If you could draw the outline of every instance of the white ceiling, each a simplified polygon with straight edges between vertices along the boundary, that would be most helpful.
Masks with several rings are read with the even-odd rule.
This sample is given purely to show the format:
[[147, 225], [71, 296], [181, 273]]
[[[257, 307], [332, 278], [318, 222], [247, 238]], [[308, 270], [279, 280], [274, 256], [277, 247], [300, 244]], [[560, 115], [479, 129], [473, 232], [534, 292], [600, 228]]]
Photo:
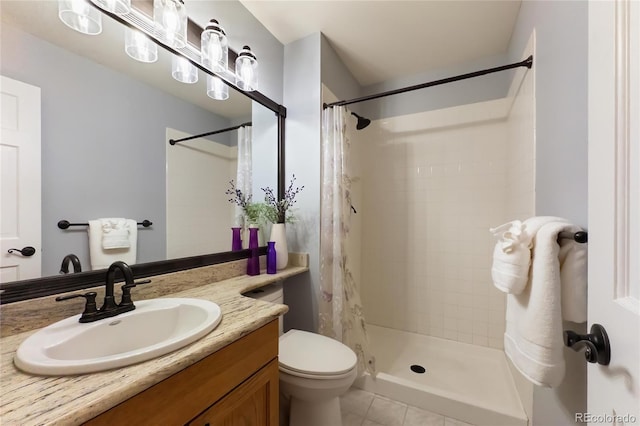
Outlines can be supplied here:
[[392, 0], [383, 1], [309, 0], [287, 1], [251, 0], [239, 0], [281, 43], [286, 44], [320, 31], [326, 36], [338, 55], [360, 84], [364, 86], [435, 69], [446, 67], [505, 52], [510, 40], [520, 6], [521, 0], [439, 0], [406, 1]]

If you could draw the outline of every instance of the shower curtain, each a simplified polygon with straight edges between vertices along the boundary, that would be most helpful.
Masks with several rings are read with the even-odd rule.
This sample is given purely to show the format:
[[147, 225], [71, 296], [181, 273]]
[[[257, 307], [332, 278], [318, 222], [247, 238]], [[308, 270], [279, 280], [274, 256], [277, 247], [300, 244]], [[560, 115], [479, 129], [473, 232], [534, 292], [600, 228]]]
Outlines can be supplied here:
[[348, 172], [349, 141], [345, 134], [347, 112], [345, 106], [324, 109], [322, 119], [322, 159], [320, 265], [319, 332], [342, 342], [354, 350], [358, 359], [358, 372], [361, 376], [365, 371], [375, 376], [375, 359], [369, 351], [365, 322], [359, 292], [349, 267], [349, 260], [345, 248], [349, 230], [351, 209], [350, 192], [351, 181]]
[[[236, 188], [240, 190], [245, 196], [248, 203], [251, 199], [252, 193], [252, 126], [243, 126], [238, 129], [238, 133], [237, 148], [238, 146], [237, 160]], [[241, 206], [235, 206], [235, 226], [244, 227], [250, 225], [244, 223], [244, 212]]]

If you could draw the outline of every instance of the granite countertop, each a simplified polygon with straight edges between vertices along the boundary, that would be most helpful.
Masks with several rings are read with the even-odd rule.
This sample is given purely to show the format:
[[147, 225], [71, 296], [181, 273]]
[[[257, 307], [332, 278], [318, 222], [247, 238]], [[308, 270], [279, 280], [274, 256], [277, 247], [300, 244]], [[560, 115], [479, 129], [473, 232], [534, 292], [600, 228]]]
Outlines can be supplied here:
[[287, 306], [252, 299], [240, 295], [248, 291], [307, 271], [307, 266], [292, 266], [272, 275], [263, 274], [256, 276], [243, 275], [169, 294], [163, 297], [189, 297], [213, 301], [221, 307], [223, 318], [217, 328], [201, 339], [183, 348], [158, 358], [126, 367], [97, 373], [68, 376], [45, 377], [23, 373], [14, 366], [13, 358], [19, 344], [37, 329], [0, 338], [0, 423], [4, 425], [62, 425], [79, 424], [96, 416], [211, 354], [275, 319], [287, 311]]

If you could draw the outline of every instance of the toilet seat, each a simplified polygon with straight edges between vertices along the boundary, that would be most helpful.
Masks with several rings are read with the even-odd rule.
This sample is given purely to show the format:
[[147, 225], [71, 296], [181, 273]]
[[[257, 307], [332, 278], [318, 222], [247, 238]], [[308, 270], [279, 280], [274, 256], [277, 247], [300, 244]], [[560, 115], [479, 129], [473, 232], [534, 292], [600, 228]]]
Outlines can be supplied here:
[[350, 375], [356, 366], [357, 358], [355, 354], [350, 348], [338, 341], [321, 335], [300, 330], [290, 330], [279, 338], [279, 365], [281, 371], [297, 377], [316, 379], [337, 379]]
[[288, 369], [282, 365], [279, 365], [279, 369], [281, 373], [289, 374], [289, 375], [297, 377], [306, 379], [321, 380], [337, 380], [349, 377], [351, 375], [355, 368], [344, 373], [335, 375], [322, 375], [310, 373], [305, 373], [298, 371]]

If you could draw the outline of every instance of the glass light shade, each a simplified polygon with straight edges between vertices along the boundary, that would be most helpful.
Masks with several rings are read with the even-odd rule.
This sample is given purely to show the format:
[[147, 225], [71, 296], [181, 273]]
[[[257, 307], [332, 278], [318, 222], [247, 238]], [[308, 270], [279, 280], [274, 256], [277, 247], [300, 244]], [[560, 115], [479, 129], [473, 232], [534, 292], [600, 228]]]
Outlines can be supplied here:
[[101, 13], [98, 9], [88, 4], [87, 0], [58, 0], [58, 7], [59, 19], [69, 27], [83, 34], [94, 35], [100, 34], [102, 30]]
[[105, 10], [118, 15], [123, 15], [131, 12], [131, 0], [90, 0], [95, 4], [101, 8]]
[[228, 87], [220, 78], [208, 75], [207, 78], [207, 95], [213, 99], [218, 100], [224, 100], [228, 99], [229, 95], [229, 91]]
[[244, 46], [242, 50], [239, 53], [235, 63], [236, 85], [241, 89], [245, 91], [253, 91], [258, 89], [258, 63], [256, 58], [249, 46]]
[[183, 0], [154, 0], [154, 21], [155, 35], [164, 43], [173, 48], [182, 48], [186, 46], [187, 34], [187, 12]]
[[158, 57], [157, 45], [145, 34], [139, 31], [128, 28], [125, 28], [125, 53], [132, 58], [138, 61], [146, 63], [151, 63], [157, 61]]
[[180, 82], [185, 83], [192, 84], [198, 82], [198, 77], [197, 68], [190, 62], [185, 58], [177, 55], [173, 55], [172, 60], [172, 75], [174, 79]]
[[221, 26], [219, 25], [217, 20], [211, 19], [205, 29], [201, 34], [201, 53], [204, 66], [214, 71], [227, 71], [228, 65], [228, 42], [226, 34]]

